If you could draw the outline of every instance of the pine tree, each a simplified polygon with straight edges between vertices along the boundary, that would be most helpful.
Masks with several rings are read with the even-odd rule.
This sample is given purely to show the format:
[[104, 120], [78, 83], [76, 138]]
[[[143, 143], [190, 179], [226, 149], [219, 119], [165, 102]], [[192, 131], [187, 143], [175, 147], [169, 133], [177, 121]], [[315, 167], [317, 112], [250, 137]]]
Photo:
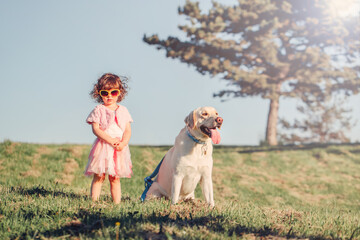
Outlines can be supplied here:
[[347, 94], [358, 94], [360, 87], [359, 68], [360, 48], [360, 26], [358, 17], [350, 17], [346, 19], [335, 18], [327, 6], [329, 0], [239, 0], [239, 4], [235, 6], [227, 6], [214, 2], [211, 9], [206, 13], [202, 13], [198, 3], [187, 1], [184, 7], [178, 9], [178, 14], [186, 16], [189, 23], [178, 27], [187, 34], [186, 40], [182, 41], [178, 38], [170, 36], [163, 41], [156, 35], [144, 36], [143, 40], [150, 45], [156, 45], [159, 50], [166, 50], [166, 57], [178, 59], [182, 62], [194, 66], [199, 73], [213, 76], [218, 75], [225, 80], [229, 81], [229, 88], [218, 92], [214, 96], [223, 98], [236, 97], [259, 96], [270, 101], [266, 132], [266, 139], [269, 145], [277, 145], [277, 129], [279, 102], [280, 98], [295, 98], [306, 99], [309, 94], [313, 96], [321, 102], [329, 92], [342, 90]]
[[303, 143], [307, 144], [314, 143], [348, 143], [350, 140], [347, 134], [356, 124], [352, 119], [350, 114], [352, 110], [344, 106], [347, 98], [335, 97], [333, 99], [327, 98], [324, 102], [316, 101], [306, 101], [297, 107], [302, 116], [302, 118], [295, 119], [294, 123], [290, 123], [284, 118], [280, 118], [279, 124], [281, 127], [279, 135], [280, 141], [285, 144], [298, 144]]

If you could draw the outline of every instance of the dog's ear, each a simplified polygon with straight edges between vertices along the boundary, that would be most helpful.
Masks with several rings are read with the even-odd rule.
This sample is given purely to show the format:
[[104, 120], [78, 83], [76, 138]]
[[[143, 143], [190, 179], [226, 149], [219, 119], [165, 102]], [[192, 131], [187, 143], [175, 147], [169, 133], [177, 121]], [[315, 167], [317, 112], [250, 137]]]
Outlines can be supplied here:
[[184, 120], [187, 126], [192, 129], [195, 127], [196, 119], [196, 112], [195, 110], [191, 112], [190, 112], [188, 116], [184, 119], [186, 120]]

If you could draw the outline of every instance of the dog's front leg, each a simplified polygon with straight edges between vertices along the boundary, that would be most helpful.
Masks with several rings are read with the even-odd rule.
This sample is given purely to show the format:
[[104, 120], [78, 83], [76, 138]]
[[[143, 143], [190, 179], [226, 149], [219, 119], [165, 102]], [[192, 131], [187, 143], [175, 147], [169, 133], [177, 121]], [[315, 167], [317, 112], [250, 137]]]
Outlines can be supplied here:
[[201, 184], [202, 192], [206, 202], [212, 207], [214, 207], [213, 191], [213, 187], [211, 174], [209, 175], [203, 176], [201, 180]]
[[173, 178], [171, 193], [171, 198], [172, 204], [176, 204], [178, 202], [181, 188], [181, 184], [182, 184], [183, 177], [179, 175], [175, 175]]

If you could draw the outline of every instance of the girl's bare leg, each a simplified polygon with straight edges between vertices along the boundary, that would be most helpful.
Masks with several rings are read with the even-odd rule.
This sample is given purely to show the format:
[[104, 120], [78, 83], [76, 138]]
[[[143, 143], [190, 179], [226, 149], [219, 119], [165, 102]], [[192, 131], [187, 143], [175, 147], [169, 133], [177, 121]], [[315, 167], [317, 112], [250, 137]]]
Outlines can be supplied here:
[[102, 185], [105, 179], [105, 174], [101, 175], [94, 174], [93, 181], [92, 180], [91, 190], [90, 194], [93, 201], [97, 201], [98, 200], [100, 196], [101, 190]]
[[113, 201], [115, 204], [119, 204], [121, 200], [121, 189], [120, 178], [116, 178], [111, 176], [109, 176], [110, 188]]

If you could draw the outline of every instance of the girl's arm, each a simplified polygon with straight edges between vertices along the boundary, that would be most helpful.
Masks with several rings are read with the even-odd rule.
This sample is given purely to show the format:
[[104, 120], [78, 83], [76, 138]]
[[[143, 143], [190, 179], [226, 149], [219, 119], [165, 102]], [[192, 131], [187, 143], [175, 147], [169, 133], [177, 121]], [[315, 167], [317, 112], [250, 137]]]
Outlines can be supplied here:
[[126, 125], [125, 130], [123, 134], [123, 135], [122, 139], [120, 143], [116, 148], [116, 150], [120, 151], [126, 146], [127, 146], [131, 137], [131, 125], [129, 121]]
[[113, 138], [111, 137], [106, 133], [102, 130], [100, 128], [99, 123], [92, 123], [92, 128], [94, 135], [113, 146], [115, 148], [119, 145], [120, 141], [118, 138]]

